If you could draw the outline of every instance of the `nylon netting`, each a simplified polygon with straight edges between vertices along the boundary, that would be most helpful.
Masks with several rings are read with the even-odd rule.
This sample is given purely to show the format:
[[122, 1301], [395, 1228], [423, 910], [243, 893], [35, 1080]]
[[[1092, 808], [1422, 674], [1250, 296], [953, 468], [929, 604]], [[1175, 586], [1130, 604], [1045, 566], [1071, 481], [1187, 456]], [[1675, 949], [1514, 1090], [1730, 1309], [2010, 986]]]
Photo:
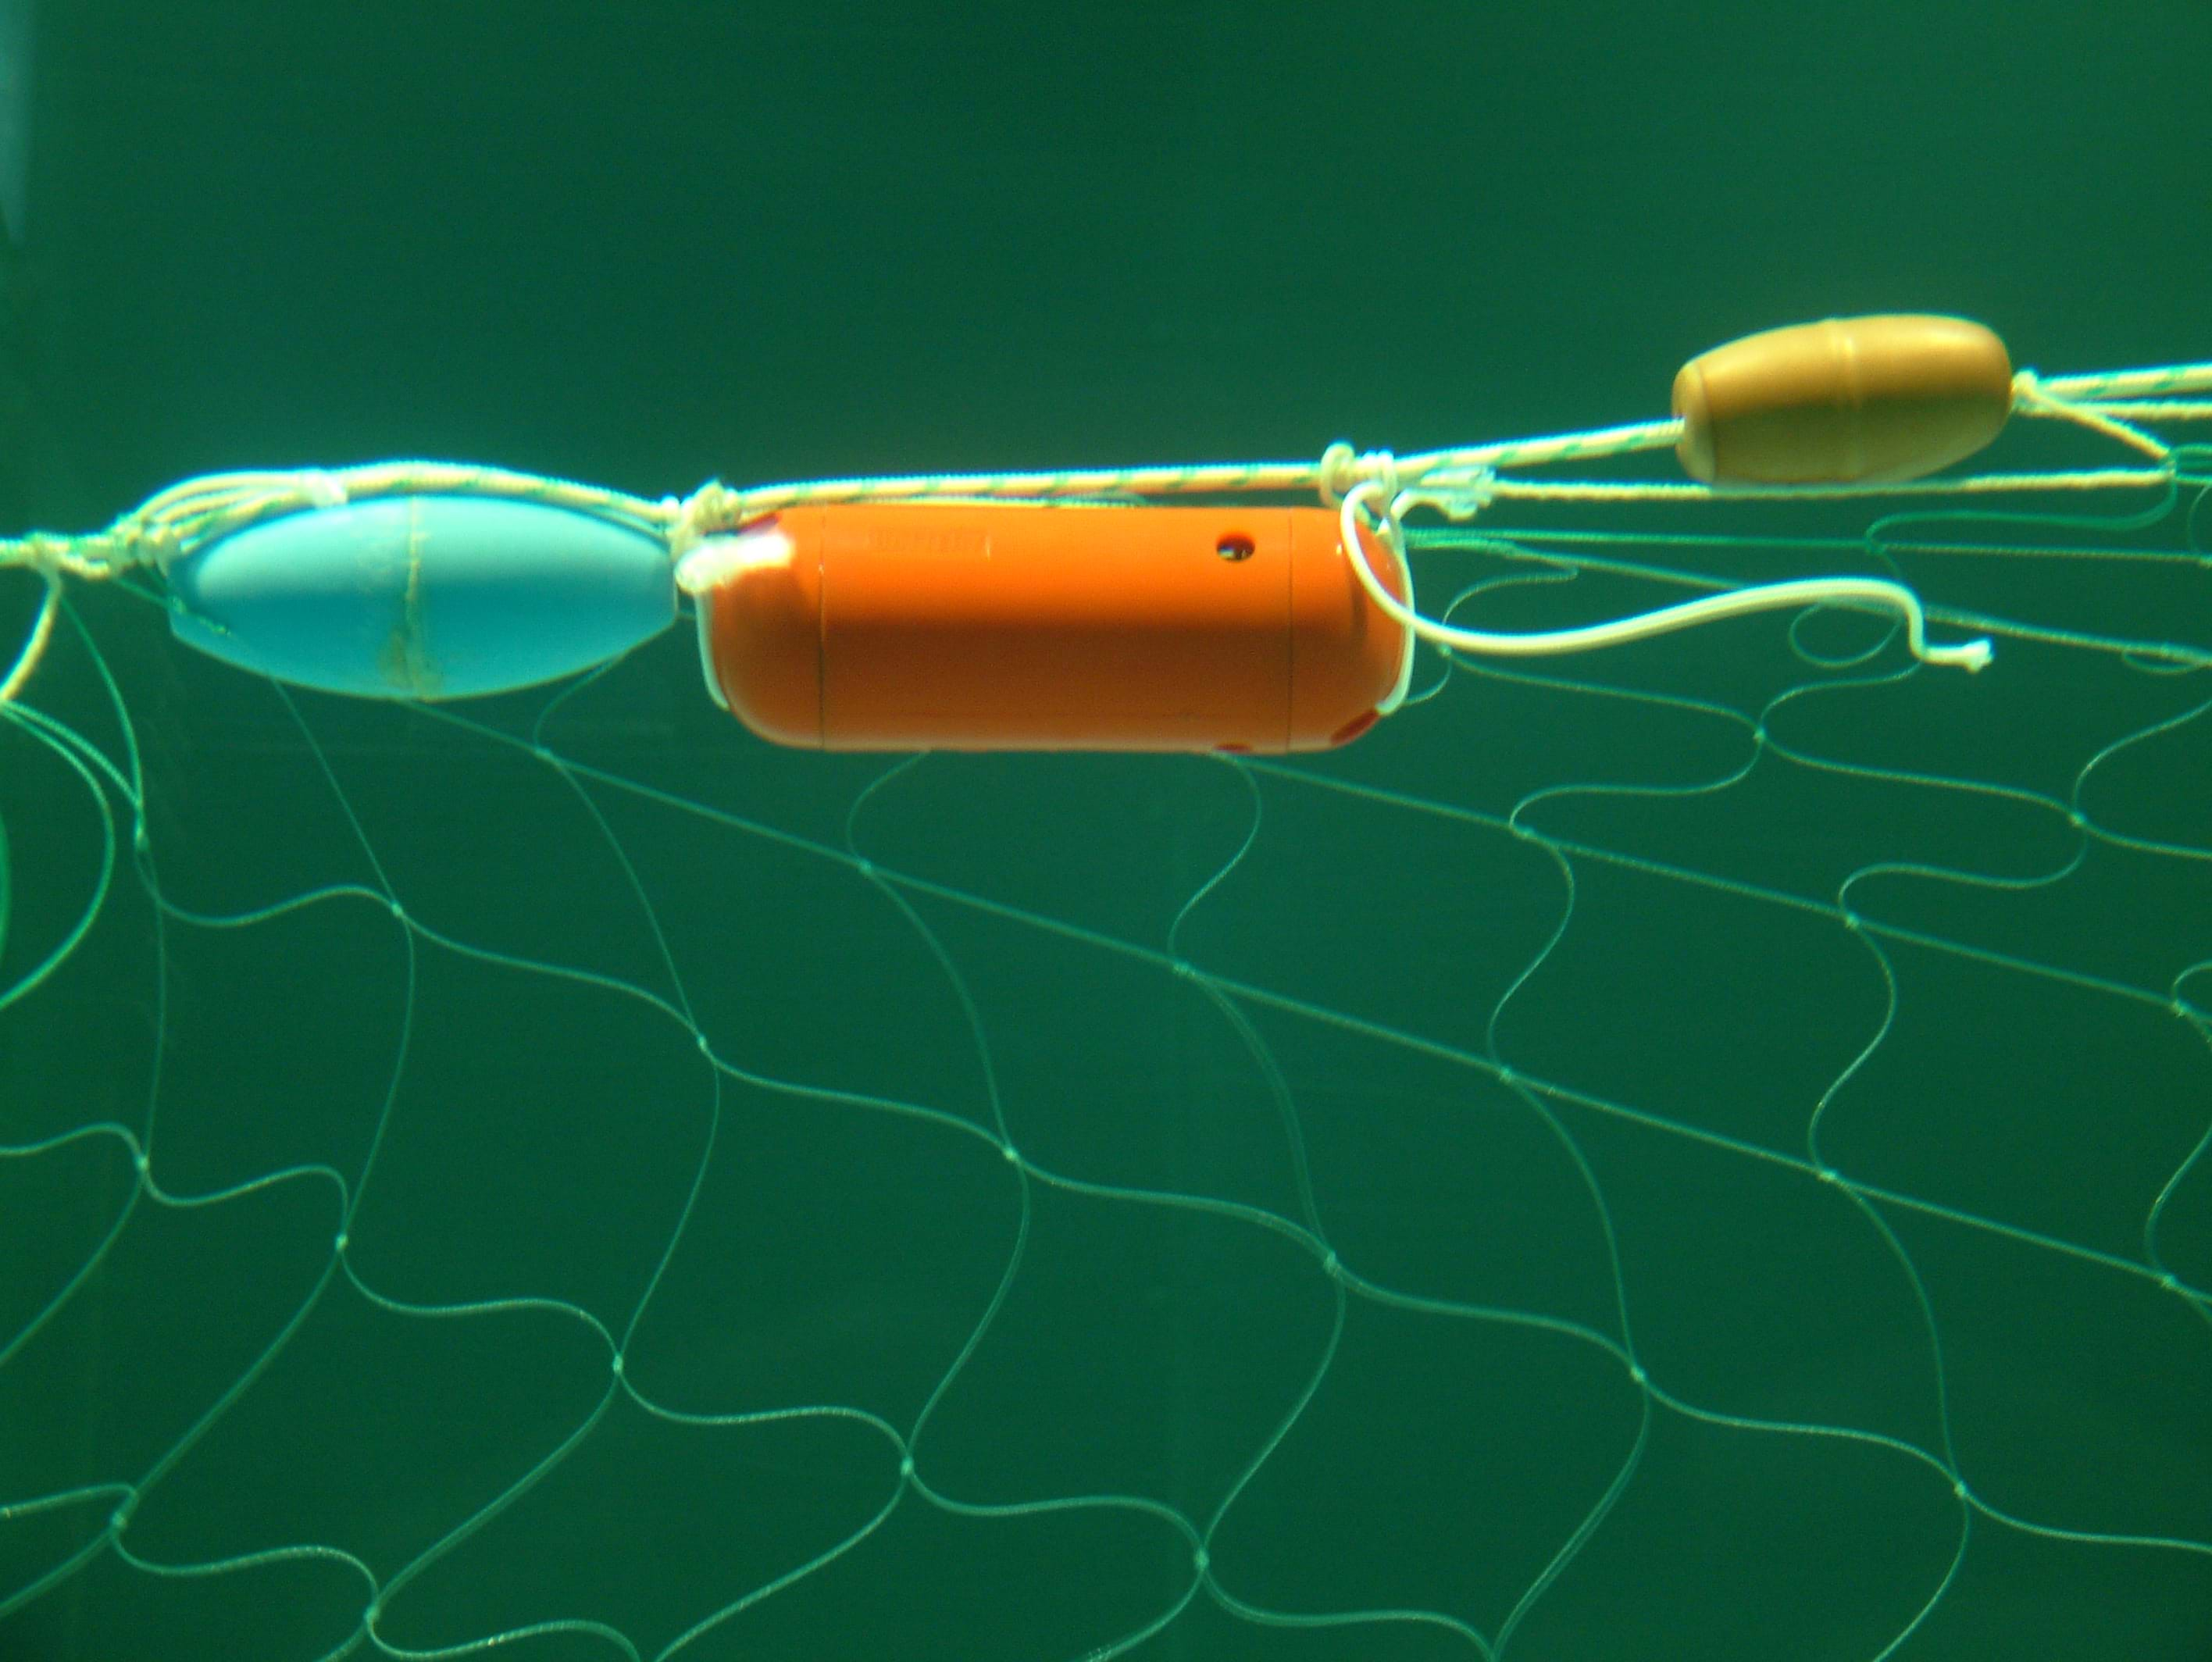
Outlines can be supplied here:
[[803, 756], [759, 745], [707, 706], [681, 632], [578, 686], [446, 709], [289, 695], [172, 646], [159, 613], [117, 588], [83, 590], [0, 742], [9, 894], [0, 1058], [0, 1651], [17, 1656], [514, 1657], [2182, 1657], [2212, 1635], [2212, 778], [2206, 503], [2192, 485], [2124, 515], [1777, 506], [1759, 523], [1667, 507], [1620, 525], [1571, 506], [1419, 542], [1424, 597], [1488, 628], [1540, 628], [1677, 598], [1680, 584], [1863, 569], [1913, 582], [1939, 623], [1990, 634], [1997, 661], [1978, 676], [1914, 667], [1874, 616], [1763, 616], [1530, 670], [1422, 659], [1413, 704], [1348, 749], [1316, 759]]

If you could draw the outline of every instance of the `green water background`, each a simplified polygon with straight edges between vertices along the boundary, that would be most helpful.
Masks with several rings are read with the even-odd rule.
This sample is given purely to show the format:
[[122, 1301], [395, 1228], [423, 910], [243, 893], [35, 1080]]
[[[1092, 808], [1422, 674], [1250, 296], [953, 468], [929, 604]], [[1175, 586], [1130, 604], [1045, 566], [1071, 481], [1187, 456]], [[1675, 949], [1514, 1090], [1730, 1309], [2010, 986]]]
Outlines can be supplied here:
[[[1212, 761], [935, 758], [864, 799], [878, 761], [769, 751], [706, 703], [680, 634], [658, 643], [555, 718], [562, 752], [663, 786], [810, 846], [603, 798], [626, 869], [572, 791], [527, 755], [404, 712], [301, 702], [320, 751], [270, 692], [166, 640], [157, 614], [114, 594], [82, 611], [123, 677], [143, 744], [164, 888], [181, 904], [241, 908], [330, 883], [386, 882], [446, 937], [672, 995], [633, 869], [715, 1052], [760, 1074], [923, 1103], [978, 1125], [996, 1090], [1026, 1157], [1113, 1193], [1031, 1186], [983, 1141], [726, 1081], [718, 1100], [690, 1034], [637, 1001], [421, 943], [411, 961], [388, 915], [362, 901], [289, 913], [257, 931], [171, 929], [157, 1003], [151, 908], [128, 868], [70, 970], [0, 1018], [0, 1140], [112, 1122], [143, 1129], [161, 1035], [157, 1174], [178, 1194], [322, 1163], [356, 1182], [408, 1036], [379, 1167], [352, 1223], [352, 1261], [394, 1299], [561, 1301], [425, 1321], [336, 1283], [255, 1386], [149, 1488], [127, 1539], [165, 1564], [325, 1543], [390, 1577], [532, 1469], [593, 1413], [618, 1335], [653, 1274], [720, 1110], [684, 1242], [637, 1329], [630, 1377], [695, 1415], [846, 1404], [906, 1430], [946, 1375], [1027, 1234], [994, 1327], [916, 1444], [943, 1493], [976, 1503], [1143, 1496], [1203, 1526], [1317, 1377], [1212, 1544], [1238, 1597], [1279, 1610], [1441, 1611], [1492, 1637], [1638, 1447], [1644, 1406], [1622, 1372], [1552, 1336], [1354, 1299], [1344, 1311], [1312, 1255], [1220, 1212], [1161, 1210], [1137, 1190], [1302, 1214], [1286, 1120], [1269, 1069], [1292, 1103], [1328, 1239], [1372, 1282], [1616, 1331], [1620, 1307], [1598, 1210], [1565, 1143], [1465, 1055], [1563, 915], [1554, 865], [1495, 829], [1258, 774], [1263, 834], [1232, 880], [1176, 925], [1253, 824], [1255, 787]], [[91, 526], [171, 482], [243, 465], [338, 464], [402, 456], [490, 461], [654, 495], [732, 480], [1399, 450], [1645, 418], [1683, 358], [1780, 321], [1881, 309], [1956, 311], [1998, 327], [2021, 361], [2055, 371], [2212, 355], [2212, 15], [2198, 0], [2125, 6], [49, 4], [40, 15], [33, 234], [10, 271], [8, 528]], [[1924, 1464], [1856, 1441], [1729, 1430], [1659, 1412], [1620, 1505], [1513, 1634], [1530, 1658], [1845, 1658], [1875, 1655], [1961, 1566], [1903, 1655], [2200, 1658], [2212, 1647], [2212, 1563], [2198, 1549], [2071, 1548], [1961, 1515]], [[2139, 1259], [2143, 1213], [2207, 1114], [2203, 1042], [2159, 1010], [1936, 958], [1898, 957], [1899, 1021], [1829, 1152], [1900, 1192]], [[1928, 1331], [1898, 1257], [1863, 1215], [1795, 1174], [1596, 1113], [1567, 1118], [1620, 1246], [1625, 1301], [1652, 1374], [1722, 1412], [1841, 1425], [1940, 1450]], [[401, 1590], [383, 1630], [395, 1643], [458, 1644], [512, 1624], [588, 1619], [643, 1653], [834, 1545], [896, 1491], [896, 1453], [852, 1419], [807, 1418], [738, 1432], [655, 1421], [618, 1403], [543, 1481]], [[1574, 925], [1497, 1041], [1516, 1065], [1691, 1127], [1799, 1156], [1820, 1095], [1872, 1034], [1883, 987], [1833, 924], [1592, 864], [1577, 870]], [[1885, 1213], [1922, 1277], [1948, 1368], [1957, 1459], [1993, 1503], [2087, 1531], [2212, 1540], [2204, 1326], [2171, 1296], [2018, 1240]], [[141, 1482], [281, 1331], [328, 1268], [338, 1191], [319, 1179], [260, 1184], [221, 1206], [139, 1209], [94, 1283], [0, 1376], [0, 1504], [74, 1483]], [[1173, 1607], [1191, 1580], [1189, 1544], [1155, 1514], [1104, 1506], [957, 1519], [908, 1495], [875, 1536], [683, 1654], [1056, 1657], [1105, 1645]], [[1502, 814], [1533, 789], [1626, 773], [1710, 779], [1741, 755], [1732, 731], [1466, 678], [1314, 773]], [[2046, 870], [2064, 856], [2045, 816], [1857, 786], [1689, 804], [1578, 804], [1549, 822], [1609, 847], [1823, 896], [1892, 829], [1999, 873]], [[111, 1554], [0, 1623], [0, 1657], [307, 1658], [344, 1642], [366, 1601], [362, 1578], [328, 1556], [287, 1556], [218, 1577], [164, 1578]], [[2030, 781], [2061, 799], [2099, 743], [2187, 706], [2189, 689], [2021, 648], [1981, 684], [1926, 675], [1812, 731], [1867, 754]], [[1908, 922], [2161, 988], [2212, 937], [2202, 873], [2142, 865], [2052, 895], [1892, 896]], [[112, 1137], [0, 1165], [5, 1331], [85, 1261], [131, 1179]], [[81, 905], [98, 872], [84, 792], [12, 740], [0, 794], [9, 820], [15, 975]], [[1202, 1595], [1136, 1654], [1305, 1659], [1473, 1655], [1432, 1621], [1289, 1629], [1237, 1619]], [[2006, 604], [2201, 640], [2202, 579], [2008, 575]], [[1754, 708], [1802, 668], [1774, 630], [1669, 649], [1653, 682]], [[2162, 836], [2207, 840], [2203, 738], [2153, 749], [2108, 807]], [[114, 1492], [0, 1525], [1, 1587], [96, 1539]], [[883, 893], [815, 848], [853, 848], [997, 910], [910, 893], [945, 962]], [[2162, 1237], [2182, 1275], [2212, 1281], [2212, 1216], [2200, 1170]], [[1254, 1041], [1164, 961], [1266, 988]], [[110, 735], [81, 648], [40, 683], [51, 707]], [[550, 1630], [506, 1653], [612, 1656], [603, 1635]]]

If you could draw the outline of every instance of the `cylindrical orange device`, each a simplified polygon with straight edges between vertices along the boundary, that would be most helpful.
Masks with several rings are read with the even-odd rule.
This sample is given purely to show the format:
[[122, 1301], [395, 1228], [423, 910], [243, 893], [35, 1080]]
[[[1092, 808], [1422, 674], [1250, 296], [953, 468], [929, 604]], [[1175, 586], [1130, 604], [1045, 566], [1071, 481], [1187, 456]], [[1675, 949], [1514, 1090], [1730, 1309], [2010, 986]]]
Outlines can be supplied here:
[[2002, 429], [2011, 408], [2011, 366], [2002, 341], [1983, 325], [1954, 317], [1900, 314], [1833, 319], [1757, 333], [1702, 354], [1681, 368], [1674, 385], [1673, 410], [1686, 424], [1677, 452], [1686, 472], [1704, 482], [1779, 484], [1899, 482], [1931, 473], [1981, 449]]
[[[696, 597], [703, 667], [711, 693], [756, 734], [781, 744], [829, 749], [1059, 749], [1290, 752], [1340, 745], [1366, 729], [1401, 689], [1410, 633], [1375, 605], [1339, 546], [1339, 513], [1321, 508], [1234, 508], [905, 503], [801, 506], [696, 545], [679, 567], [679, 582]], [[1364, 537], [1372, 567], [1396, 598], [1407, 597], [1406, 575], [1378, 538]]]

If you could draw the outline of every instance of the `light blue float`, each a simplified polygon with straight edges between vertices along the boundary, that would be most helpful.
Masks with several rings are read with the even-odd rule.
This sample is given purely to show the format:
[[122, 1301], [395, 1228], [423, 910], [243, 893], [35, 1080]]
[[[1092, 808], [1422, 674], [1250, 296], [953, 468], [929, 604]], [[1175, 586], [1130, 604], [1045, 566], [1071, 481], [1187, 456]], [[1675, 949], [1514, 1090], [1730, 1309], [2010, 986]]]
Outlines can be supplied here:
[[433, 701], [507, 692], [561, 678], [617, 658], [672, 625], [676, 606], [672, 567], [662, 540], [634, 526], [549, 504], [482, 496], [407, 494], [301, 512], [234, 532], [172, 563], [167, 571], [175, 637], [229, 664], [301, 686], [349, 695]]

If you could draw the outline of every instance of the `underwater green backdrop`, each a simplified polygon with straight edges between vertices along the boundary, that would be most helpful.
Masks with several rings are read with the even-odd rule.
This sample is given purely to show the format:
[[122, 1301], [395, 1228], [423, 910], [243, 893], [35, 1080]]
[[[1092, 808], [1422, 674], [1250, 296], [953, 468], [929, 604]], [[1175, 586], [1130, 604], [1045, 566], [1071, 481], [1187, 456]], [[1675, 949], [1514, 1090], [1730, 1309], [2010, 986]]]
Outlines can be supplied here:
[[[285, 693], [189, 652], [139, 597], [86, 587], [27, 702], [125, 758], [109, 667], [144, 772], [144, 846], [118, 792], [1, 723], [0, 1034], [0, 1657], [8, 1662], [497, 1653], [507, 1658], [1716, 1659], [2201, 1658], [2212, 1653], [2212, 509], [2183, 492], [2027, 525], [1964, 516], [1895, 533], [1929, 603], [2011, 622], [1986, 673], [1912, 672], [1867, 618], [1759, 619], [1534, 670], [1421, 664], [1416, 704], [1324, 758], [819, 756], [773, 750], [711, 707], [685, 626], [585, 686], [428, 712]], [[1861, 311], [1963, 312], [2046, 372], [2212, 358], [2212, 11], [2197, 0], [1614, 4], [443, 0], [351, 6], [55, 0], [40, 6], [0, 365], [0, 531], [88, 529], [192, 474], [422, 457], [486, 462], [661, 497], [705, 481], [1313, 456], [1334, 439], [1403, 451], [1658, 417], [1684, 358], [1759, 327]], [[1575, 535], [1747, 531], [1797, 540], [1730, 554], [1734, 578], [1866, 565], [1864, 507], [1728, 520], [1556, 511], [1479, 527]], [[1475, 549], [1424, 555], [1424, 597], [1520, 573], [1459, 614], [1510, 627], [1612, 614], [1650, 596], [1556, 541], [1547, 583]], [[31, 986], [107, 873], [105, 904], [73, 952]], [[21, 573], [0, 590], [11, 648], [39, 599]]]

